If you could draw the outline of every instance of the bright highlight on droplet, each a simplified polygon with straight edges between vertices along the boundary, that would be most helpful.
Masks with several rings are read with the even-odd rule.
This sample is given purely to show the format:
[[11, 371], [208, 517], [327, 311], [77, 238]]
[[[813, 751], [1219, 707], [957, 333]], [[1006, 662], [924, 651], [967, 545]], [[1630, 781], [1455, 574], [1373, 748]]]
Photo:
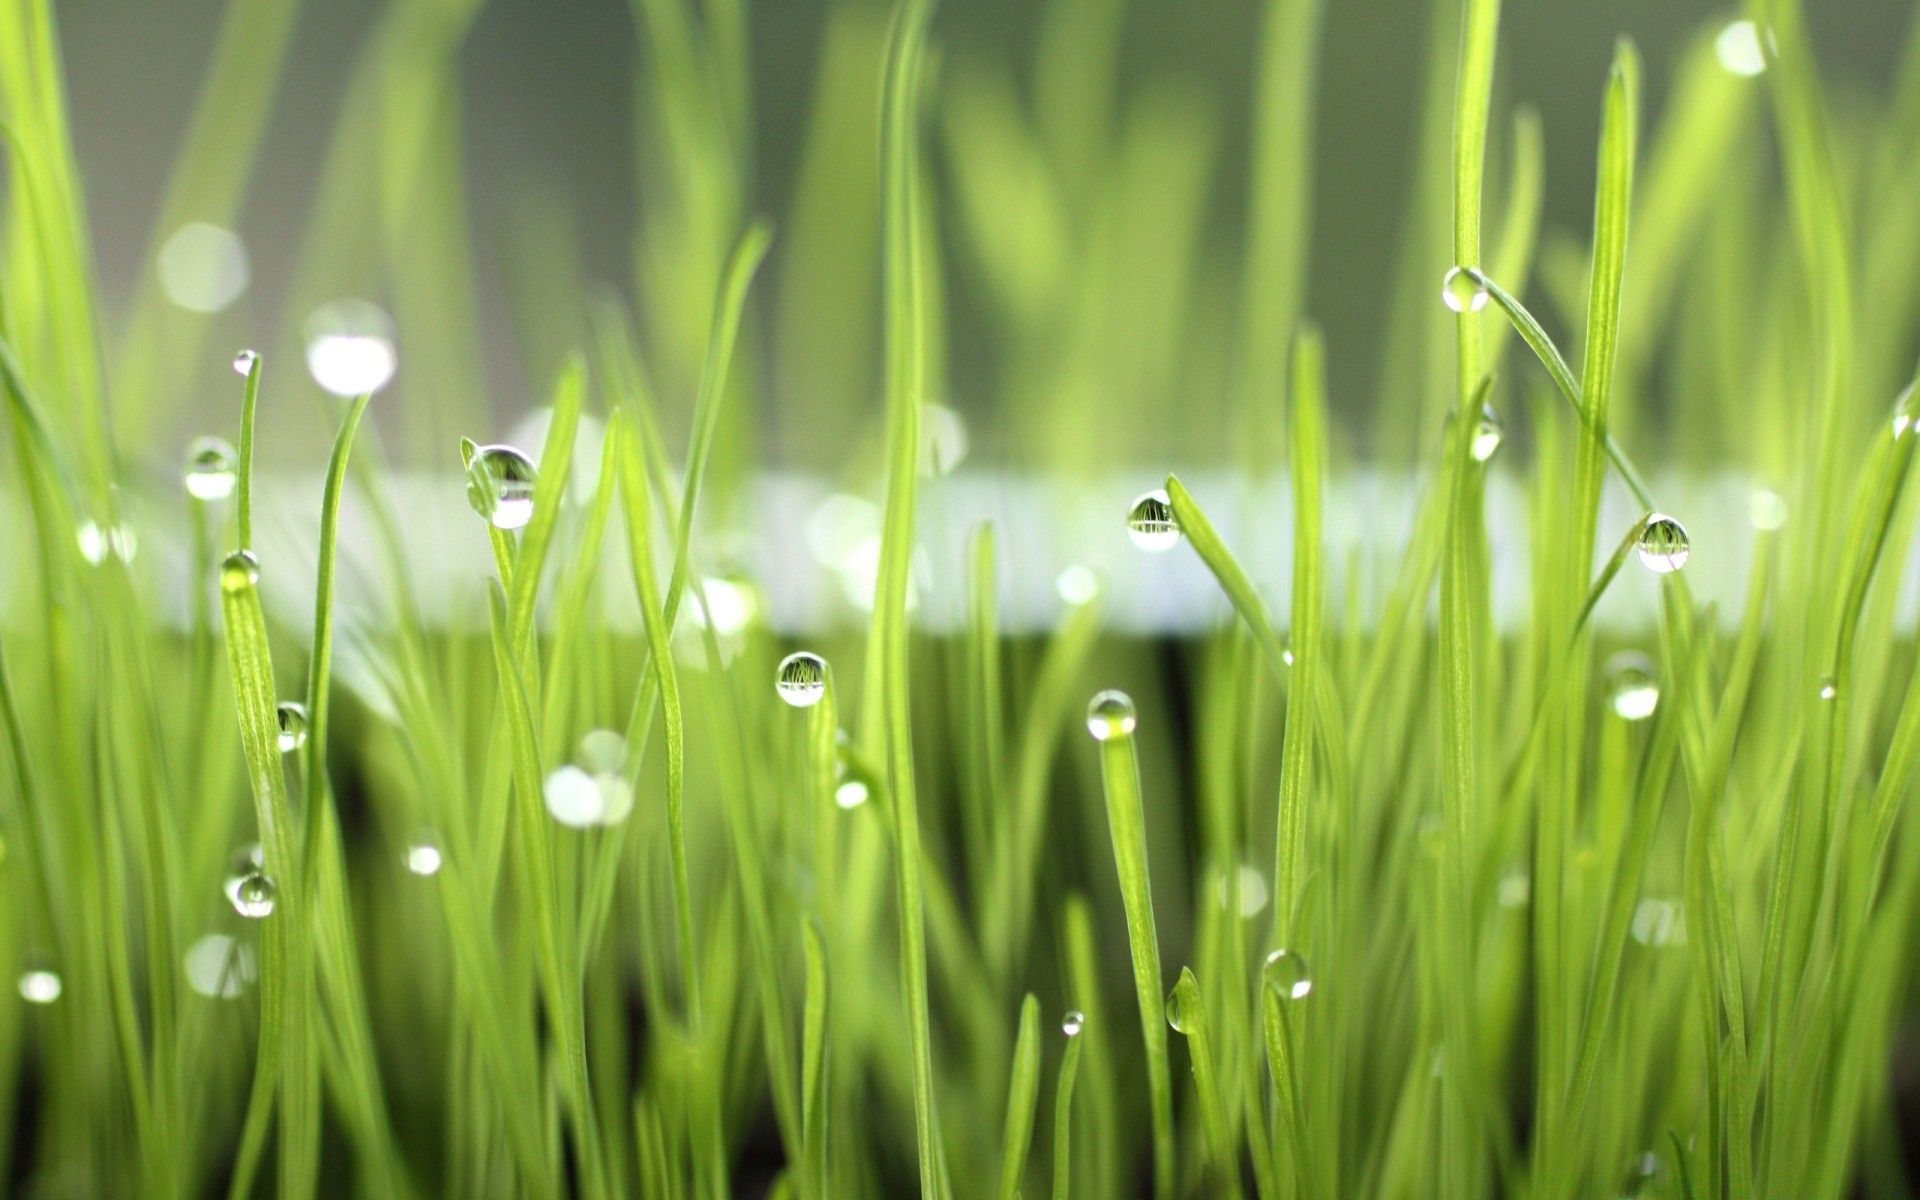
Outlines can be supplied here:
[[1183, 969], [1180, 978], [1166, 999], [1164, 1010], [1169, 1026], [1174, 1030], [1183, 1034], [1192, 1034], [1199, 1026], [1204, 1016], [1203, 1006], [1194, 977], [1190, 969]]
[[1763, 73], [1766, 67], [1765, 55], [1757, 27], [1752, 21], [1743, 19], [1729, 23], [1714, 40], [1716, 57], [1724, 69], [1737, 76], [1750, 77]]
[[232, 361], [233, 370], [238, 374], [244, 377], [250, 375], [259, 357], [256, 351], [249, 349], [243, 349], [237, 353]]
[[1158, 553], [1170, 549], [1180, 540], [1181, 530], [1176, 513], [1166, 492], [1160, 488], [1139, 496], [1130, 507], [1127, 523], [1129, 537], [1135, 546], [1145, 551]]
[[1818, 692], [1819, 698], [1824, 701], [1833, 700], [1837, 695], [1837, 683], [1835, 677], [1831, 675], [1822, 676]]
[[1295, 952], [1283, 948], [1274, 950], [1267, 956], [1263, 969], [1263, 985], [1272, 989], [1284, 999], [1295, 1000], [1303, 999], [1311, 993], [1313, 985], [1310, 968], [1304, 957]]
[[418, 876], [427, 877], [437, 874], [443, 865], [443, 854], [432, 834], [422, 833], [407, 848], [405, 863], [408, 871]]
[[776, 675], [776, 692], [783, 701], [796, 708], [812, 707], [824, 697], [826, 689], [827, 664], [824, 659], [814, 653], [802, 651], [790, 654], [779, 663]]
[[277, 886], [270, 876], [260, 871], [255, 871], [240, 878], [231, 891], [230, 897], [235, 911], [243, 917], [251, 919], [262, 919], [273, 913], [277, 900]]
[[63, 990], [62, 978], [55, 972], [45, 968], [33, 968], [22, 972], [18, 981], [19, 995], [27, 1002], [40, 1005], [48, 1005], [59, 999]]
[[1056, 580], [1056, 588], [1061, 600], [1068, 605], [1076, 606], [1090, 602], [1098, 596], [1100, 588], [1099, 576], [1090, 568], [1080, 564], [1073, 564], [1062, 570]]
[[123, 522], [108, 529], [89, 519], [79, 527], [76, 537], [78, 547], [83, 558], [92, 565], [100, 565], [110, 558], [130, 563], [138, 551], [138, 536], [133, 527]]
[[234, 464], [236, 453], [230, 443], [220, 437], [204, 436], [193, 439], [188, 448], [184, 482], [187, 491], [194, 499], [209, 502], [226, 499], [233, 492], [237, 481]]
[[1789, 513], [1785, 500], [1778, 492], [1763, 488], [1755, 491], [1749, 498], [1749, 522], [1755, 529], [1765, 532], [1778, 531], [1786, 522]]
[[547, 777], [543, 790], [546, 807], [555, 820], [570, 827], [582, 828], [600, 823], [605, 807], [599, 786], [587, 772], [576, 766], [568, 765], [559, 768]]
[[1497, 412], [1489, 405], [1485, 405], [1475, 430], [1470, 448], [1471, 455], [1475, 462], [1484, 463], [1490, 460], [1499, 448], [1503, 434], [1503, 427]]
[[306, 359], [310, 375], [321, 388], [335, 395], [349, 397], [377, 391], [388, 383], [397, 369], [392, 322], [384, 310], [366, 300], [344, 299], [325, 304], [310, 315], [306, 324]]
[[923, 475], [945, 475], [957, 468], [967, 455], [970, 445], [965, 422], [956, 411], [944, 405], [927, 403], [922, 410], [921, 471]]
[[1684, 567], [1690, 555], [1690, 544], [1686, 530], [1675, 518], [1655, 512], [1649, 514], [1638, 540], [1636, 549], [1642, 565], [1657, 574], [1671, 573]]
[[287, 701], [279, 704], [276, 711], [278, 728], [276, 741], [278, 749], [284, 754], [296, 751], [303, 745], [306, 739], [308, 716], [305, 706], [299, 702]]
[[1128, 694], [1118, 690], [1108, 689], [1097, 693], [1089, 703], [1087, 718], [1089, 731], [1095, 740], [1102, 742], [1131, 735], [1136, 726], [1136, 711]]
[[246, 986], [257, 979], [257, 966], [252, 948], [228, 935], [215, 933], [200, 937], [188, 950], [183, 959], [184, 972], [190, 988], [201, 996], [218, 999], [233, 999], [243, 995]]
[[1627, 650], [1613, 657], [1606, 666], [1610, 705], [1618, 717], [1628, 721], [1639, 721], [1650, 717], [1658, 706], [1660, 692], [1653, 662], [1643, 654]]
[[849, 779], [837, 785], [834, 797], [836, 805], [843, 810], [850, 811], [863, 805], [871, 797], [867, 784], [857, 779]]
[[1478, 282], [1474, 275], [1460, 267], [1456, 266], [1449, 270], [1443, 278], [1442, 299], [1448, 308], [1457, 313], [1479, 312], [1484, 309], [1490, 297], [1488, 290]]
[[534, 493], [538, 470], [532, 459], [517, 448], [507, 445], [488, 445], [477, 448], [467, 467], [467, 497], [473, 510], [495, 527], [505, 530], [519, 529], [529, 523], [534, 513]]
[[220, 575], [221, 588], [225, 591], [237, 591], [256, 585], [259, 577], [259, 561], [251, 551], [239, 550], [227, 556], [222, 565]]
[[1061, 1028], [1063, 1035], [1069, 1038], [1073, 1038], [1079, 1036], [1085, 1025], [1085, 1015], [1078, 1010], [1068, 1010], [1063, 1017]]
[[164, 242], [157, 258], [157, 272], [162, 291], [175, 306], [194, 312], [213, 313], [229, 307], [246, 289], [250, 281], [248, 257], [243, 243], [231, 230], [198, 221], [180, 227]]

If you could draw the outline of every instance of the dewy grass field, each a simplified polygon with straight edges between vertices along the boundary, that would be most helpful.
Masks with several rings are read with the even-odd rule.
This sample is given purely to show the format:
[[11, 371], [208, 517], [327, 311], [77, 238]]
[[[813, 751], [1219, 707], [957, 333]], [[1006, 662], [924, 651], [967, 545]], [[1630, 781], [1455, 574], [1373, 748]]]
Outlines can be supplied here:
[[[1911, 375], [1920, 310], [1920, 38], [1910, 38], [1887, 103], [1828, 106], [1799, 0], [1755, 0], [1700, 29], [1651, 115], [1635, 46], [1622, 41], [1597, 93], [1591, 232], [1542, 230], [1542, 123], [1500, 97], [1500, 0], [1435, 3], [1412, 178], [1368, 431], [1328, 404], [1329, 349], [1306, 314], [1319, 0], [1266, 0], [1259, 21], [1241, 253], [1204, 294], [1188, 247], [1140, 231], [1193, 223], [1210, 117], [1169, 97], [1121, 107], [1114, 82], [1124, 0], [1047, 0], [1017, 89], [946, 60], [930, 0], [834, 7], [820, 50], [818, 125], [784, 229], [754, 218], [745, 172], [750, 14], [741, 0], [634, 0], [639, 122], [652, 167], [627, 301], [603, 299], [552, 382], [541, 445], [486, 438], [451, 54], [479, 8], [466, 0], [395, 0], [347, 84], [289, 304], [378, 289], [395, 312], [333, 303], [305, 331], [234, 358], [220, 426], [196, 429], [182, 482], [148, 444], [228, 346], [168, 265], [234, 222], [293, 41], [289, 0], [233, 0], [155, 223], [155, 269], [123, 313], [102, 314], [50, 0], [0, 0], [6, 216], [0, 243], [6, 600], [0, 671], [0, 950], [19, 978], [0, 1010], [0, 1154], [11, 1191], [30, 1196], [1040, 1197], [1904, 1196], [1912, 1189], [1920, 702], [1901, 590], [1920, 513]], [[961, 627], [934, 627], [918, 521], [952, 465], [950, 302], [963, 274], [1003, 364], [1004, 460], [1057, 479], [1096, 479], [1106, 445], [1153, 449], [1190, 419], [1232, 429], [1242, 492], [1193, 476], [1110, 512], [1142, 554], [1202, 563], [1227, 603], [1205, 637], [1154, 642], [1102, 628], [1108, 588], [1073, 567], [1050, 631], [1002, 632], [1010, 529], [983, 524], [953, 556]], [[736, 551], [768, 414], [828, 431], [878, 518], [852, 554], [858, 621], [776, 631], [763, 615], [791, 580], [743, 576]], [[1703, 601], [1673, 479], [1729, 471], [1753, 490], [1750, 570], [1736, 604]], [[1338, 511], [1367, 455], [1417, 481], [1414, 511]], [[473, 508], [433, 563], [420, 551], [421, 489]], [[331, 431], [324, 477], [254, 468], [313, 438], [315, 411]], [[1242, 567], [1277, 524], [1290, 534], [1284, 591]], [[1492, 561], [1519, 542], [1529, 564], [1496, 623]], [[1658, 588], [1650, 625], [1608, 616], [1626, 582]], [[559, 270], [519, 283], [528, 312], [580, 289]], [[1158, 385], [1179, 375], [1218, 402], [1182, 409]], [[340, 249], [368, 242], [381, 270], [348, 278]], [[436, 572], [485, 583], [466, 605], [435, 590]], [[318, 526], [270, 516], [296, 484]], [[409, 404], [382, 412], [398, 344]], [[1490, 530], [1492, 484], [1524, 497]], [[1364, 529], [1358, 550], [1332, 551], [1333, 521]]]

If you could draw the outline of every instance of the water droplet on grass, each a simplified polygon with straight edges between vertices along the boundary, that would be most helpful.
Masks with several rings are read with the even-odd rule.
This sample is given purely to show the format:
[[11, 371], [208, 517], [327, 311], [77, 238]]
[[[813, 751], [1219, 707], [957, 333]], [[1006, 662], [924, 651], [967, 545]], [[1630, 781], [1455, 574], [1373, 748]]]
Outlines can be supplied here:
[[278, 725], [277, 742], [278, 749], [284, 754], [298, 750], [305, 743], [308, 723], [308, 715], [304, 705], [298, 702], [288, 701], [279, 704], [275, 713]]
[[1204, 1015], [1196, 981], [1190, 969], [1183, 970], [1175, 986], [1167, 998], [1165, 1010], [1170, 1027], [1183, 1034], [1192, 1034], [1198, 1027]]
[[1099, 576], [1086, 565], [1073, 564], [1062, 570], [1057, 578], [1056, 589], [1062, 601], [1069, 605], [1078, 605], [1086, 603], [1097, 597], [1100, 589]]
[[234, 592], [255, 586], [259, 577], [259, 561], [251, 551], [239, 550], [227, 556], [222, 565], [220, 573], [220, 582], [223, 591]]
[[429, 831], [423, 831], [413, 839], [407, 850], [405, 861], [408, 871], [418, 876], [426, 877], [436, 875], [443, 865], [443, 855], [436, 836]]
[[803, 651], [788, 655], [778, 665], [776, 677], [776, 693], [786, 704], [797, 708], [808, 708], [818, 703], [825, 696], [827, 668], [826, 661], [814, 653]]
[[312, 312], [306, 324], [306, 361], [311, 376], [320, 387], [336, 396], [349, 397], [377, 391], [390, 381], [397, 367], [391, 318], [376, 305], [363, 300], [345, 299], [326, 304]]
[[532, 519], [537, 468], [531, 458], [517, 448], [505, 444], [477, 447], [468, 466], [467, 498], [472, 509], [496, 528], [511, 530], [523, 527]]
[[116, 558], [123, 562], [131, 562], [137, 553], [139, 536], [131, 525], [123, 523], [106, 528], [89, 519], [79, 527], [76, 537], [80, 553], [90, 564], [100, 565], [110, 558]]
[[543, 785], [543, 798], [549, 813], [561, 824], [574, 828], [583, 828], [600, 823], [605, 811], [605, 800], [597, 781], [579, 766], [565, 765], [548, 775]]
[[1671, 573], [1684, 567], [1690, 555], [1690, 544], [1686, 530], [1675, 518], [1659, 513], [1650, 513], [1637, 542], [1637, 553], [1643, 566], [1658, 574]]
[[1818, 693], [1819, 698], [1824, 701], [1834, 699], [1837, 694], [1837, 682], [1834, 676], [1826, 675], [1821, 678]]
[[1263, 986], [1271, 988], [1284, 999], [1295, 1000], [1303, 999], [1311, 993], [1313, 985], [1310, 968], [1305, 958], [1295, 952], [1282, 948], [1268, 954], [1263, 967]]
[[1171, 549], [1181, 538], [1181, 528], [1169, 497], [1164, 490], [1157, 489], [1139, 496], [1131, 506], [1127, 520], [1128, 534], [1134, 545], [1144, 551], [1157, 553]]
[[1638, 902], [1631, 920], [1630, 934], [1637, 943], [1650, 946], [1666, 946], [1680, 940], [1680, 906], [1671, 900], [1649, 899]]
[[1471, 273], [1457, 266], [1450, 269], [1443, 279], [1442, 299], [1448, 308], [1457, 313], [1480, 312], [1486, 305], [1490, 297], [1488, 292]]
[[24, 970], [18, 979], [18, 991], [24, 1001], [39, 1005], [48, 1005], [58, 1000], [63, 991], [63, 981], [58, 973], [46, 966], [36, 965]]
[[254, 871], [239, 879], [231, 894], [232, 904], [237, 914], [250, 919], [261, 919], [270, 915], [274, 910], [277, 899], [277, 886], [270, 876], [260, 871]]
[[237, 353], [232, 361], [232, 368], [238, 375], [245, 376], [250, 374], [259, 358], [258, 353], [251, 349], [243, 349]]
[[1764, 72], [1766, 65], [1765, 55], [1757, 27], [1751, 20], [1736, 20], [1724, 27], [1715, 40], [1715, 54], [1721, 66], [1730, 73], [1745, 77], [1756, 76]]
[[838, 807], [844, 810], [851, 810], [859, 807], [869, 799], [870, 794], [868, 786], [858, 779], [849, 779], [837, 785], [834, 798]]
[[1061, 1027], [1063, 1035], [1069, 1038], [1074, 1038], [1080, 1035], [1085, 1025], [1085, 1018], [1083, 1013], [1078, 1010], [1068, 1010], [1064, 1015]]
[[1644, 655], [1630, 650], [1614, 656], [1606, 666], [1611, 707], [1620, 718], [1629, 721], [1639, 721], [1651, 716], [1657, 707], [1660, 693], [1653, 662]]
[[1503, 434], [1503, 427], [1497, 412], [1487, 404], [1476, 427], [1470, 449], [1474, 461], [1484, 463], [1490, 460], [1499, 448]]
[[1136, 726], [1136, 711], [1128, 694], [1118, 690], [1108, 689], [1097, 693], [1090, 701], [1087, 714], [1088, 728], [1094, 739], [1101, 742], [1130, 736]]
[[236, 487], [235, 459], [236, 454], [232, 445], [222, 438], [203, 435], [189, 444], [184, 482], [187, 491], [194, 499], [211, 502], [226, 499]]

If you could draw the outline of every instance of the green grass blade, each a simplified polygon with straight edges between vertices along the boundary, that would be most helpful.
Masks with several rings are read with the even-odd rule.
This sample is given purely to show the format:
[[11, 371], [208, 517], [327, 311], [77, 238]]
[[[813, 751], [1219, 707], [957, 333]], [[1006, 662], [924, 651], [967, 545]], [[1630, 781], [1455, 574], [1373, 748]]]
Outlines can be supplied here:
[[1029, 992], [1022, 1003], [1008, 1087], [998, 1196], [1003, 1200], [1014, 1200], [1019, 1195], [1030, 1146], [1039, 1087], [1040, 1053], [1039, 1009], [1038, 999]]
[[1069, 1200], [1072, 1174], [1072, 1106], [1086, 1019], [1082, 1014], [1079, 1027], [1066, 1034], [1066, 1044], [1056, 1084], [1054, 1111], [1052, 1200]]
[[1203, 996], [1191, 968], [1183, 967], [1168, 1002], [1168, 1012], [1175, 1022], [1172, 1027], [1186, 1035], [1203, 1131], [1223, 1195], [1237, 1199], [1242, 1196], [1237, 1148], [1228, 1131], [1225, 1100], [1214, 1057]]
[[1296, 337], [1291, 388], [1290, 460], [1294, 507], [1291, 643], [1294, 678], [1299, 686], [1291, 687], [1284, 726], [1273, 889], [1276, 947], [1300, 942], [1292, 923], [1302, 888], [1318, 684], [1321, 672], [1321, 611], [1323, 603], [1321, 505], [1325, 459], [1325, 416], [1324, 351], [1318, 331], [1307, 327]]

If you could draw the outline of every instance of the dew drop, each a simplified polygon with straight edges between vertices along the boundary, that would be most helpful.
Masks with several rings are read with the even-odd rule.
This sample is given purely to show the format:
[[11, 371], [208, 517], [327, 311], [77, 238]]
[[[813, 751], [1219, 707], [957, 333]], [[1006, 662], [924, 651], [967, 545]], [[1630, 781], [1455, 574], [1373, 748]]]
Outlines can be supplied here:
[[257, 966], [252, 948], [229, 935], [215, 933], [202, 936], [188, 949], [183, 960], [184, 973], [191, 989], [201, 996], [218, 999], [233, 999], [242, 995], [247, 985], [257, 978]]
[[1609, 659], [1606, 668], [1610, 706], [1622, 720], [1639, 721], [1650, 717], [1657, 708], [1660, 692], [1653, 662], [1646, 655], [1627, 650]]
[[262, 846], [255, 841], [238, 846], [230, 855], [223, 885], [223, 892], [231, 903], [238, 905], [238, 890], [241, 883], [247, 878], [264, 870], [265, 858]]
[[254, 871], [239, 879], [231, 894], [233, 907], [240, 916], [252, 919], [261, 919], [270, 915], [274, 910], [277, 898], [277, 887], [272, 878], [262, 871]]
[[1749, 522], [1755, 529], [1765, 532], [1777, 531], [1786, 523], [1788, 512], [1785, 500], [1779, 493], [1763, 487], [1753, 492], [1749, 499]]
[[48, 1005], [58, 1000], [63, 991], [63, 982], [59, 973], [44, 965], [34, 965], [23, 971], [18, 980], [18, 991], [23, 1000], [38, 1005]]
[[1056, 580], [1056, 589], [1062, 602], [1072, 607], [1090, 602], [1099, 594], [1100, 584], [1098, 575], [1089, 567], [1079, 564], [1073, 564], [1062, 570]]
[[1834, 676], [1826, 675], [1821, 678], [1818, 693], [1819, 698], [1824, 701], [1834, 700], [1837, 694], [1837, 682]]
[[417, 876], [428, 877], [438, 874], [443, 864], [443, 854], [436, 835], [431, 830], [423, 830], [413, 838], [407, 849], [405, 860], [407, 870]]
[[226, 499], [234, 490], [237, 480], [234, 466], [236, 455], [233, 446], [223, 438], [203, 435], [189, 444], [184, 482], [186, 490], [194, 499], [211, 502]]
[[1313, 985], [1309, 965], [1303, 956], [1283, 948], [1275, 950], [1268, 955], [1263, 966], [1263, 985], [1273, 990], [1284, 999], [1296, 1000], [1304, 998], [1311, 993]]
[[1063, 1035], [1069, 1038], [1079, 1037], [1085, 1026], [1085, 1016], [1080, 1010], [1068, 1010], [1064, 1015], [1061, 1027]]
[[232, 369], [241, 376], [249, 376], [259, 359], [257, 352], [251, 349], [243, 349], [237, 353], [232, 361]]
[[1491, 405], [1485, 405], [1473, 436], [1470, 451], [1474, 461], [1484, 463], [1490, 460], [1499, 448], [1503, 434], [1503, 426], [1497, 413]]
[[1157, 553], [1166, 551], [1179, 542], [1182, 531], [1168, 495], [1164, 490], [1156, 489], [1139, 496], [1131, 506], [1127, 521], [1128, 534], [1134, 545], [1144, 551]]
[[1664, 1176], [1664, 1164], [1657, 1154], [1649, 1150], [1633, 1155], [1628, 1161], [1623, 1172], [1624, 1178], [1622, 1188], [1623, 1196], [1636, 1197], [1644, 1194]]
[[1447, 307], [1457, 313], [1480, 312], [1489, 301], [1489, 293], [1469, 271], [1457, 266], [1450, 269], [1443, 279], [1442, 298]]
[[778, 665], [776, 676], [776, 693], [786, 704], [798, 708], [814, 707], [825, 696], [827, 683], [827, 665], [824, 659], [810, 652], [802, 651], [787, 655]]
[[256, 586], [259, 576], [259, 561], [251, 551], [239, 550], [227, 556], [222, 565], [220, 573], [220, 583], [223, 591], [236, 592]]
[[1127, 693], [1109, 688], [1098, 693], [1090, 701], [1087, 714], [1088, 728], [1094, 739], [1102, 742], [1130, 736], [1136, 727], [1136, 713], [1133, 703]]
[[1757, 27], [1751, 20], [1736, 20], [1724, 27], [1715, 39], [1715, 54], [1721, 66], [1734, 75], [1745, 77], [1756, 76], [1764, 72], [1766, 65], [1765, 56]]
[[564, 765], [548, 775], [543, 785], [543, 796], [546, 807], [555, 820], [571, 828], [583, 828], [599, 823], [605, 811], [604, 797], [598, 784], [592, 776], [578, 766]]
[[306, 740], [308, 717], [305, 705], [292, 701], [279, 703], [276, 712], [278, 729], [277, 736], [277, 746], [282, 754], [291, 753], [299, 749]]
[[533, 516], [537, 469], [533, 461], [519, 449], [506, 445], [490, 445], [477, 448], [468, 464], [467, 498], [473, 510], [496, 528], [511, 530], [526, 526]]
[[80, 553], [90, 564], [100, 565], [110, 558], [116, 558], [123, 562], [131, 562], [138, 550], [138, 536], [133, 526], [123, 523], [108, 527], [103, 527], [90, 519], [79, 527], [76, 537]]
[[930, 403], [923, 406], [922, 417], [921, 474], [935, 476], [950, 474], [964, 460], [970, 448], [969, 435], [964, 421], [956, 411], [944, 405]]
[[377, 391], [388, 383], [397, 369], [392, 320], [383, 309], [365, 300], [345, 299], [328, 303], [315, 310], [306, 321], [306, 360], [310, 375], [321, 388], [337, 396], [350, 397]]
[[1190, 969], [1183, 968], [1181, 975], [1167, 999], [1165, 1009], [1168, 1022], [1171, 1028], [1180, 1033], [1190, 1035], [1195, 1032], [1203, 1019], [1202, 1004], [1196, 980]]
[[834, 800], [839, 808], [850, 811], [866, 803], [870, 796], [868, 785], [859, 779], [849, 779], [838, 784], [835, 790]]
[[1637, 543], [1637, 552], [1643, 566], [1657, 574], [1669, 574], [1684, 567], [1690, 555], [1690, 543], [1685, 529], [1675, 518], [1655, 512], [1648, 515]]

